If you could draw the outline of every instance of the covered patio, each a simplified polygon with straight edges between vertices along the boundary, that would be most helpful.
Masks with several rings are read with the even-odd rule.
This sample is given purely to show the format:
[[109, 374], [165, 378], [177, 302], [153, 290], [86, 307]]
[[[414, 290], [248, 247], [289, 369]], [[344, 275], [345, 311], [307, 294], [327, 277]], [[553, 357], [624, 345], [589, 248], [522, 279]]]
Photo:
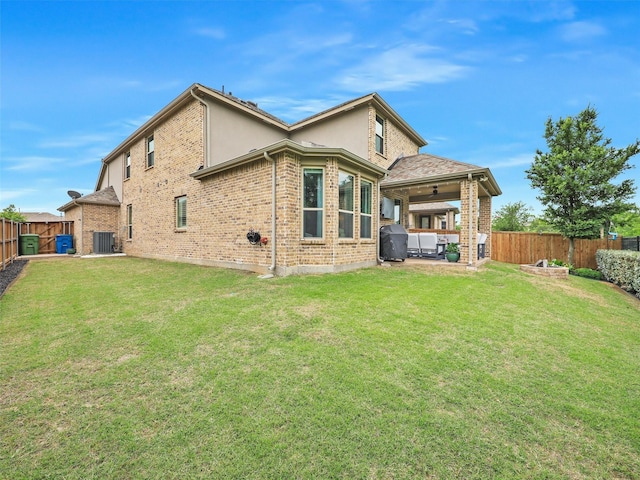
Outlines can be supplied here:
[[[502, 193], [490, 170], [478, 166], [424, 153], [397, 159], [389, 169], [388, 175], [381, 183], [381, 197], [392, 200], [397, 207], [398, 216], [394, 220], [410, 232], [422, 231], [436, 233], [441, 236], [458, 234], [460, 250], [460, 264], [476, 268], [480, 262], [491, 258], [491, 220], [492, 198]], [[459, 229], [447, 223], [445, 229], [437, 228], [420, 229], [411, 220], [410, 205], [424, 204], [451, 201], [460, 201], [460, 216]], [[483, 259], [479, 259], [478, 250], [478, 240], [481, 234], [486, 234]]]

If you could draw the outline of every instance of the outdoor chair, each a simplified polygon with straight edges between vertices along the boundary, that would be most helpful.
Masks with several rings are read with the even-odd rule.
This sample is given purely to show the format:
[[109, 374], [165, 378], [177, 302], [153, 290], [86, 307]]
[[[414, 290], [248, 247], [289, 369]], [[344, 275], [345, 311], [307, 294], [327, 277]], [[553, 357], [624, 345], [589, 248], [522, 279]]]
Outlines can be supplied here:
[[420, 257], [431, 258], [437, 258], [441, 259], [444, 258], [444, 244], [438, 244], [438, 237], [436, 233], [419, 232], [418, 237], [419, 235], [420, 253]]
[[418, 233], [408, 233], [407, 256], [410, 257], [420, 257], [421, 254]]

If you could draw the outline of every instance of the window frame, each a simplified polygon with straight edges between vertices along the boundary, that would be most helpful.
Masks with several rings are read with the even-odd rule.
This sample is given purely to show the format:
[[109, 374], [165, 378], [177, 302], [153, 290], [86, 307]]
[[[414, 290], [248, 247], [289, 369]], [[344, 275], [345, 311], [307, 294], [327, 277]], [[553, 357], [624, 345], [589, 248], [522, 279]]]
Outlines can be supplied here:
[[[384, 146], [385, 132], [385, 119], [376, 113], [375, 120], [375, 151], [381, 155], [384, 155], [385, 150]], [[377, 127], [380, 126], [380, 129]]]
[[[372, 181], [365, 179], [360, 178], [360, 201], [359, 210], [360, 220], [360, 224], [359, 239], [373, 239], [373, 187], [374, 185]], [[368, 200], [369, 212], [367, 213], [363, 211], [363, 184], [369, 184], [369, 198]], [[369, 229], [368, 236], [363, 235], [363, 219], [369, 218]]]
[[124, 179], [127, 180], [131, 177], [131, 152], [129, 151], [125, 153], [124, 166]]
[[[301, 184], [301, 205], [302, 209], [301, 228], [301, 232], [300, 233], [303, 240], [311, 241], [324, 240], [326, 231], [325, 224], [326, 217], [325, 212], [325, 204], [324, 200], [326, 195], [326, 184], [325, 180], [326, 176], [326, 172], [324, 166], [308, 165], [302, 167]], [[318, 202], [321, 206], [311, 207], [306, 207], [305, 189], [305, 172], [314, 170], [320, 173], [322, 181], [319, 193], [320, 198]], [[318, 226], [317, 218], [316, 221], [316, 230], [319, 225], [321, 231], [321, 236], [307, 236], [305, 231], [306, 219], [306, 212], [319, 212], [321, 219]]]
[[[186, 230], [188, 224], [187, 209], [187, 198], [186, 194], [181, 196], [175, 197], [175, 228], [178, 230]], [[181, 204], [183, 204], [183, 214], [181, 217]], [[183, 222], [180, 221], [183, 217]]]
[[146, 168], [148, 169], [154, 167], [155, 163], [155, 141], [154, 134], [150, 134], [152, 135], [147, 136], [146, 141], [147, 150], [146, 157]]
[[[355, 239], [355, 207], [356, 175], [344, 170], [338, 170], [338, 239]], [[341, 208], [341, 192], [342, 176], [351, 177], [351, 211], [347, 208]], [[342, 232], [348, 232], [349, 229], [345, 228], [344, 222], [350, 215], [350, 235], [344, 234]]]
[[127, 227], [127, 240], [132, 240], [133, 236], [133, 218], [132, 213], [133, 211], [132, 204], [128, 204], [126, 208], [127, 208], [126, 212], [127, 218], [126, 217]]

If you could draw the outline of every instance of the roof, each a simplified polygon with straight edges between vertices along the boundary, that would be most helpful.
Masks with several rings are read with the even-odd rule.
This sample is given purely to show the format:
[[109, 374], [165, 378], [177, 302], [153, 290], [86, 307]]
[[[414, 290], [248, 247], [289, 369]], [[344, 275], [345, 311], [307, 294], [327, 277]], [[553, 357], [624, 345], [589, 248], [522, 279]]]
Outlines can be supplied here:
[[127, 150], [133, 142], [150, 133], [154, 127], [162, 122], [179, 108], [196, 98], [203, 102], [214, 101], [228, 105], [275, 127], [281, 128], [285, 137], [292, 132], [314, 123], [323, 121], [337, 115], [363, 105], [372, 104], [386, 117], [391, 118], [404, 129], [407, 135], [422, 147], [427, 144], [426, 140], [421, 136], [376, 93], [372, 93], [343, 103], [295, 123], [290, 124], [259, 108], [257, 103], [243, 100], [229, 93], [207, 87], [198, 83], [194, 83], [125, 139], [102, 160], [101, 170], [96, 183], [96, 190], [101, 184], [106, 170], [105, 166]]
[[60, 216], [49, 213], [43, 212], [20, 212], [22, 216], [26, 217], [25, 223], [38, 223], [55, 222], [59, 222], [65, 220]]
[[381, 187], [385, 188], [408, 187], [423, 184], [435, 185], [444, 182], [457, 182], [467, 179], [470, 175], [483, 182], [483, 188], [490, 196], [496, 196], [502, 193], [490, 170], [484, 167], [458, 161], [427, 153], [398, 158], [389, 168], [389, 173], [386, 179], [381, 182]]
[[458, 207], [446, 202], [434, 202], [430, 203], [411, 204], [409, 207], [410, 212], [438, 213], [443, 212], [452, 211], [455, 213], [459, 213]]
[[58, 208], [58, 210], [64, 212], [78, 205], [87, 204], [96, 205], [119, 206], [120, 202], [113, 187], [111, 186], [106, 188], [72, 200], [66, 204]]

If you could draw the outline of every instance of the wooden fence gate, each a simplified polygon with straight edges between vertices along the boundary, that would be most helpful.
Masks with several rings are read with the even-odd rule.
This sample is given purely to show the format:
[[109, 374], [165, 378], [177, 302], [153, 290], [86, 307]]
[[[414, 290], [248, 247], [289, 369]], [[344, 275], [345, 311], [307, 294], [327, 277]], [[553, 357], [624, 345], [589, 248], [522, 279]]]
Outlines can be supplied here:
[[69, 221], [61, 221], [59, 222], [32, 222], [20, 224], [20, 235], [27, 234], [37, 234], [40, 236], [39, 241], [39, 254], [52, 254], [56, 253], [56, 235], [68, 234], [73, 235], [74, 231], [74, 223]]

